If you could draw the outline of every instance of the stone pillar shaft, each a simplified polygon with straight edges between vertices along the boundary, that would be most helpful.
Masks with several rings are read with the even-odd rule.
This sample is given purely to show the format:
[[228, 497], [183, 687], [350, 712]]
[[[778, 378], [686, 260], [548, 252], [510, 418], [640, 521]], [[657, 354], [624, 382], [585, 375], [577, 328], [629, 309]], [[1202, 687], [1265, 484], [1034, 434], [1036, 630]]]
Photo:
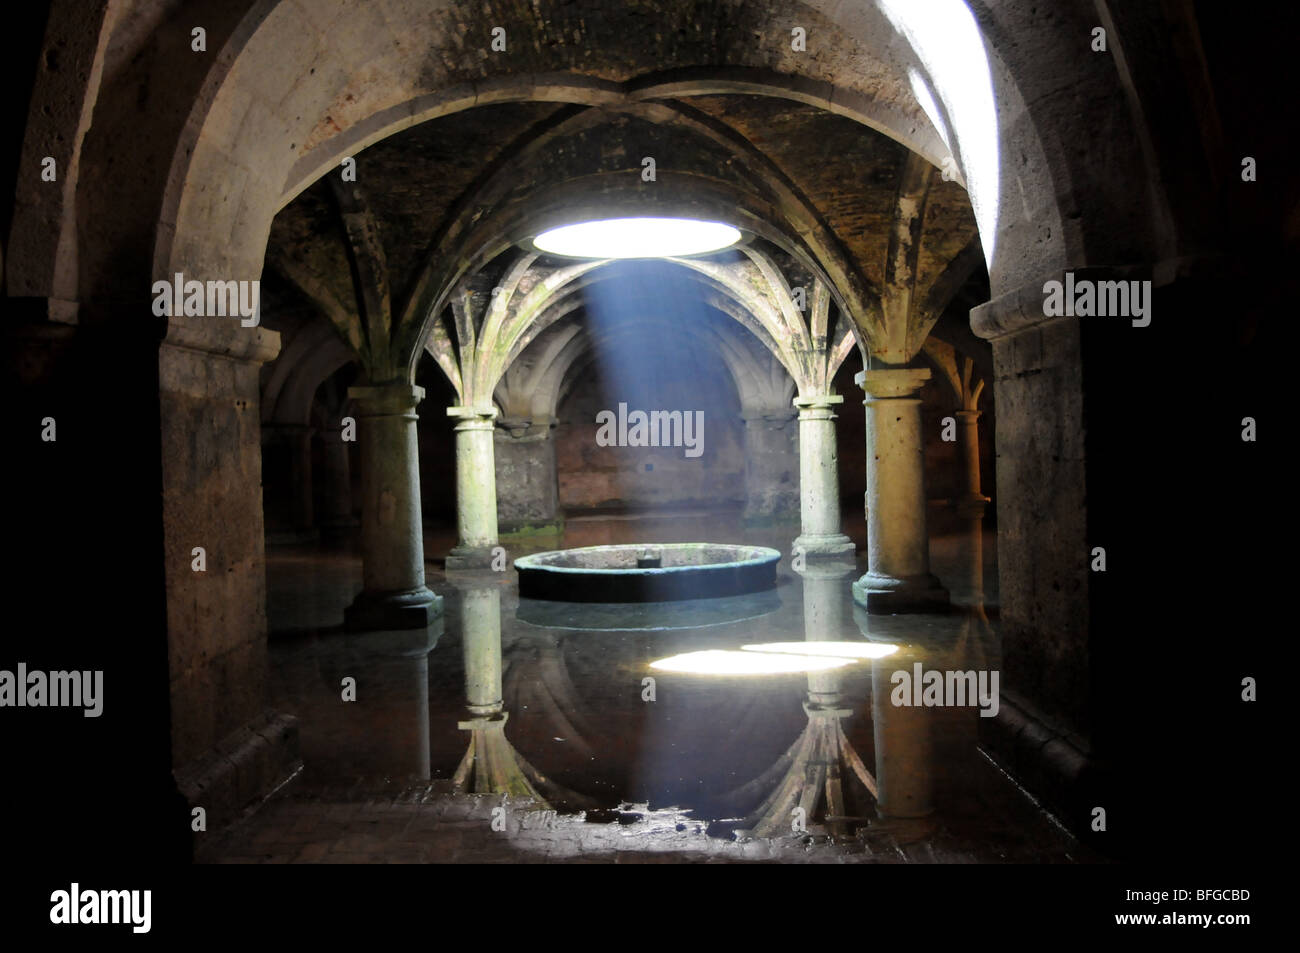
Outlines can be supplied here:
[[498, 542], [497, 508], [494, 451], [494, 408], [458, 407], [447, 408], [448, 415], [460, 418], [456, 428], [456, 460], [458, 543], [447, 559], [447, 570], [483, 568], [490, 564], [491, 550]]
[[978, 410], [961, 410], [955, 415], [959, 423], [960, 442], [964, 467], [963, 495], [969, 497], [980, 497], [980, 459], [978, 429], [978, 421], [981, 414]]
[[393, 383], [379, 386], [352, 388], [348, 394], [357, 401], [358, 432], [362, 473], [362, 543], [364, 589], [348, 611], [348, 628], [359, 629], [424, 627], [440, 608], [440, 600], [425, 587], [422, 519], [419, 486], [416, 407], [424, 394], [423, 389], [406, 383]]
[[842, 557], [854, 553], [853, 543], [841, 532], [839, 496], [837, 443], [834, 425], [835, 415], [832, 408], [844, 400], [838, 394], [795, 398], [794, 405], [799, 408], [801, 533], [793, 545], [809, 556], [825, 556]]
[[974, 601], [974, 607], [982, 613], [984, 597], [983, 548], [983, 519], [988, 500], [981, 492], [978, 422], [981, 413], [976, 410], [963, 410], [956, 413], [959, 424], [959, 428], [963, 467], [961, 490], [955, 506], [958, 516], [967, 521], [967, 543], [970, 566], [969, 583]]
[[949, 598], [929, 569], [923, 444], [921, 422], [921, 400], [915, 395], [931, 373], [928, 369], [892, 369], [862, 371], [855, 379], [866, 393], [866, 500], [868, 572], [854, 585], [855, 600], [870, 611], [890, 612], [944, 610]]

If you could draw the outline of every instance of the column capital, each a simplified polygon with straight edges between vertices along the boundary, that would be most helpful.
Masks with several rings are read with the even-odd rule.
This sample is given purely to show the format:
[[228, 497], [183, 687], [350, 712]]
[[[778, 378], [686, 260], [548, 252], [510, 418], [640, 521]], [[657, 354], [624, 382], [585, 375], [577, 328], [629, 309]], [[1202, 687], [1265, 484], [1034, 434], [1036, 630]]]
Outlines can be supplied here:
[[829, 409], [844, 402], [844, 396], [835, 394], [827, 394], [823, 395], [799, 396], [793, 399], [793, 406], [802, 411], [810, 409], [818, 410], [823, 409]]
[[1078, 266], [1052, 272], [997, 296], [970, 310], [970, 325], [974, 335], [992, 341], [1005, 336], [1019, 333], [1037, 325], [1060, 320], [1077, 320], [1063, 315], [1051, 316], [1044, 313], [1048, 282], [1056, 282], [1061, 285], [1083, 282], [1150, 280], [1156, 289], [1185, 278], [1204, 277], [1214, 281], [1222, 268], [1220, 256], [1198, 255], [1166, 259], [1148, 263], [1144, 262], [1110, 266]]
[[499, 416], [496, 407], [478, 407], [462, 405], [455, 405], [447, 408], [446, 412], [448, 416], [463, 418], [470, 418], [479, 417], [489, 420], [494, 420]]
[[495, 427], [501, 436], [520, 441], [531, 442], [549, 438], [551, 430], [557, 425], [558, 421], [548, 415], [522, 417], [501, 415], [495, 418]]
[[411, 414], [425, 395], [424, 388], [403, 381], [377, 385], [349, 387], [347, 396], [357, 401], [361, 416], [393, 416]]
[[260, 327], [243, 327], [238, 319], [207, 318], [188, 316], [173, 316], [166, 319], [167, 329], [163, 344], [172, 347], [205, 352], [235, 360], [256, 364], [269, 363], [280, 353], [280, 333]]
[[868, 369], [858, 373], [853, 380], [867, 393], [869, 398], [884, 399], [914, 397], [916, 393], [932, 375], [929, 368]]
[[473, 430], [494, 430], [494, 422], [498, 415], [498, 411], [493, 407], [451, 406], [446, 409], [446, 414], [459, 420], [456, 426], [456, 431]]

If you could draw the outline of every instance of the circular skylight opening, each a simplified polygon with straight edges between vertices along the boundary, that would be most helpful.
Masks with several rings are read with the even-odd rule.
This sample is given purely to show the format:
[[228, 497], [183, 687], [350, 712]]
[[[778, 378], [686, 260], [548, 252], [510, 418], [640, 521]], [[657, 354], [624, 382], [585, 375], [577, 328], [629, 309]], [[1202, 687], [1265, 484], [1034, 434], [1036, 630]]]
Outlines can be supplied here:
[[534, 245], [540, 251], [565, 257], [630, 259], [639, 258], [682, 257], [717, 251], [729, 247], [741, 239], [740, 231], [727, 224], [689, 219], [640, 217], [602, 220], [568, 225], [546, 231], [534, 238]]

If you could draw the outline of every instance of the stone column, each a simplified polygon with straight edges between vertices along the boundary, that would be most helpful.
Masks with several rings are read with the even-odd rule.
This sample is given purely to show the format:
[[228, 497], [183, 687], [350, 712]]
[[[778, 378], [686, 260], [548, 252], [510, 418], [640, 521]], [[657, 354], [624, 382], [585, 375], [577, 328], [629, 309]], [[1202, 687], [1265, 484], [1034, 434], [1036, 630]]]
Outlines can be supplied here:
[[[86, 494], [113, 491], [106, 497], [130, 522], [82, 508], [80, 529], [105, 539], [122, 539], [129, 552], [137, 551], [132, 533], [149, 535], [151, 526], [163, 528], [166, 631], [154, 629], [157, 607], [144, 586], [136, 606], [141, 638], [125, 640], [105, 659], [107, 689], [116, 684], [130, 708], [156, 716], [150, 702], [161, 659], [149, 653], [155, 645], [165, 646], [169, 672], [171, 764], [178, 786], [191, 806], [204, 806], [210, 831], [234, 818], [242, 808], [268, 794], [300, 765], [295, 719], [268, 709], [265, 533], [260, 502], [262, 473], [258, 407], [260, 365], [276, 357], [279, 335], [214, 317], [171, 317], [162, 347], [146, 352], [146, 341], [126, 334], [138, 319], [105, 313], [105, 334], [91, 338], [81, 369], [86, 374], [102, 363], [129, 379], [147, 370], [137, 356], [156, 353], [158, 391], [153, 412], [160, 414], [162, 523], [156, 523], [158, 502], [105, 474], [83, 481]], [[77, 442], [87, 441], [86, 455], [63, 460], [83, 477], [113, 459], [149, 460], [147, 442], [133, 443], [126, 427], [105, 435], [87, 418]], [[122, 711], [132, 732], [151, 753], [153, 733], [148, 724]], [[133, 417], [150, 413], [149, 406], [129, 402], [140, 391], [121, 383], [123, 406]], [[79, 632], [50, 630], [62, 647], [78, 647]], [[192, 571], [192, 546], [207, 550], [206, 572]], [[134, 780], [142, 769], [123, 751], [121, 766]], [[98, 379], [92, 376], [77, 378], [92, 393], [101, 392]], [[149, 487], [148, 466], [129, 469]], [[116, 566], [101, 566], [97, 571], [115, 579]], [[95, 646], [80, 645], [82, 655]], [[96, 767], [98, 754], [87, 755]]]
[[974, 608], [982, 614], [984, 597], [982, 530], [983, 519], [989, 499], [980, 492], [980, 468], [978, 422], [981, 412], [977, 410], [963, 410], [957, 412], [963, 468], [960, 496], [953, 502], [958, 517], [967, 522], [968, 554], [970, 561], [970, 572], [969, 583], [974, 601]]
[[501, 534], [555, 534], [561, 531], [563, 524], [558, 505], [558, 482], [553, 431], [555, 421], [544, 417], [540, 420], [501, 420], [494, 432], [494, 446], [498, 524]]
[[318, 522], [324, 532], [338, 534], [357, 525], [353, 510], [350, 458], [348, 444], [342, 440], [341, 425], [317, 431], [323, 453], [320, 479], [322, 504]]
[[459, 542], [446, 559], [446, 570], [490, 568], [492, 550], [498, 543], [497, 507], [493, 432], [496, 409], [455, 406], [447, 409], [447, 415], [460, 418], [456, 428], [457, 508]]
[[797, 432], [791, 425], [796, 415], [791, 408], [744, 410], [741, 415], [745, 425], [745, 503], [743, 519], [746, 526], [761, 526], [793, 520], [798, 512], [800, 491]]
[[809, 557], [851, 557], [854, 552], [853, 542], [841, 532], [837, 447], [833, 407], [844, 400], [839, 394], [796, 398], [793, 405], [799, 409], [801, 532], [792, 545]]
[[871, 612], [946, 611], [949, 596], [929, 570], [924, 463], [919, 389], [930, 376], [929, 369], [898, 369], [861, 371], [854, 379], [866, 391], [866, 500], [868, 572], [853, 585], [854, 600]]
[[356, 400], [362, 476], [362, 545], [364, 588], [346, 612], [346, 626], [352, 630], [423, 628], [440, 613], [442, 600], [425, 586], [423, 539], [419, 486], [416, 408], [425, 390], [402, 381], [378, 386], [351, 388], [348, 395]]

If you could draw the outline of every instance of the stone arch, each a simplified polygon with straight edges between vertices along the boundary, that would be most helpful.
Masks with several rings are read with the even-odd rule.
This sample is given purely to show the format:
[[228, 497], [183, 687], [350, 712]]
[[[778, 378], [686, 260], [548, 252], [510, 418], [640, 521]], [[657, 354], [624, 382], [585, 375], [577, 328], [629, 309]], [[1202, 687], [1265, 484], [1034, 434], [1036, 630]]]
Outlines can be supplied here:
[[296, 334], [289, 346], [281, 352], [261, 394], [262, 421], [308, 424], [313, 400], [319, 387], [341, 367], [357, 359], [339, 339], [333, 328], [321, 321], [313, 321]]
[[[801, 317], [791, 320], [781, 304], [756, 295], [747, 283], [724, 267], [711, 262], [685, 259], [669, 259], [673, 272], [704, 289], [707, 303], [745, 328], [786, 370], [801, 388], [815, 387], [795, 350], [811, 350], [813, 343]], [[506, 370], [526, 352], [531, 343], [557, 322], [569, 316], [581, 307], [580, 295], [597, 283], [618, 279], [619, 262], [609, 260], [590, 269], [574, 270], [552, 290], [549, 300], [515, 342], [507, 358]], [[841, 327], [827, 359], [826, 385], [857, 341], [855, 325], [850, 321], [848, 330]], [[794, 336], [794, 350], [782, 338]], [[424, 348], [434, 354], [431, 340]], [[753, 252], [759, 261], [765, 260], [759, 253]]]
[[[596, 104], [728, 90], [769, 91], [850, 115], [887, 134], [933, 161], [946, 158], [939, 130], [913, 89], [924, 63], [925, 30], [891, 3], [869, 4], [852, 11], [818, 2], [796, 6], [789, 15], [837, 26], [853, 49], [833, 79], [808, 76], [812, 65], [794, 56], [779, 56], [785, 77], [779, 85], [770, 74], [710, 75], [691, 63], [616, 80], [560, 74], [486, 76], [472, 84], [446, 83], [423, 69], [425, 52], [454, 47], [434, 14], [398, 24], [383, 13], [326, 3], [305, 22], [297, 7], [265, 0], [252, 8], [230, 31], [179, 138], [160, 211], [153, 259], [155, 272], [217, 273], [239, 277], [257, 272], [272, 212], [314, 173], [332, 167], [337, 158], [410, 124], [474, 105], [524, 98]], [[372, 54], [362, 72], [353, 64], [330, 63], [322, 51], [322, 27], [375, 34], [361, 43]], [[962, 141], [962, 130], [971, 127], [951, 91], [941, 81], [933, 92], [946, 109], [937, 119], [958, 131], [952, 149], [959, 161], [974, 148]], [[1071, 257], [1058, 231], [1034, 242], [1037, 274]], [[997, 87], [998, 102], [1017, 103], [1015, 75], [993, 56], [990, 83]], [[1036, 128], [1022, 124], [1015, 129], [1022, 153], [1042, 155]], [[1057, 204], [1046, 169], [1031, 185], [1044, 210]], [[369, 82], [366, 96], [350, 93], [363, 74], [389, 77], [388, 84]], [[986, 250], [999, 244], [986, 210], [980, 225]], [[1010, 190], [984, 196], [972, 185], [977, 212]], [[990, 49], [973, 18], [969, 44], [983, 43], [977, 57]], [[235, 183], [218, 196], [198, 185], [198, 181]], [[996, 261], [991, 268], [996, 290], [1005, 283]], [[287, 96], [278, 95], [286, 79], [300, 77]], [[323, 78], [302, 82], [308, 66]], [[437, 88], [417, 94], [420, 83]], [[324, 110], [328, 121], [312, 122]], [[280, 118], [291, 111], [298, 120]]]

